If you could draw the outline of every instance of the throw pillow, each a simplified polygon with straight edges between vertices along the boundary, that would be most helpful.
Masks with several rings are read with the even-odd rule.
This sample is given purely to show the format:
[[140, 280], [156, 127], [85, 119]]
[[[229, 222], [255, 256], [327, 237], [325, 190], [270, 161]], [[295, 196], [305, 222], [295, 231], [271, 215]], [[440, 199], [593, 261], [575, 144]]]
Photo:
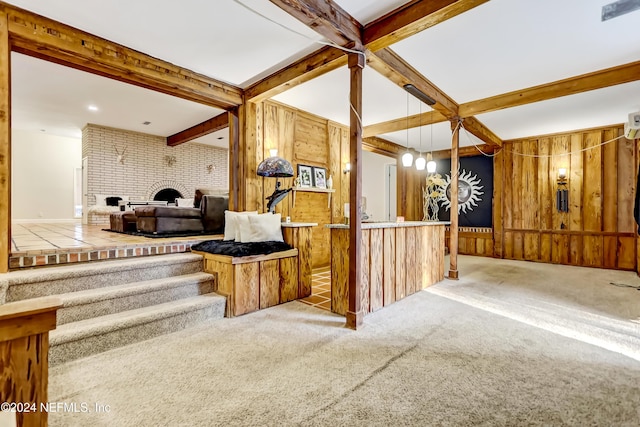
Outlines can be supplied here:
[[193, 198], [189, 199], [181, 198], [176, 198], [175, 200], [176, 206], [181, 207], [193, 207], [194, 205], [194, 200]]
[[101, 194], [95, 194], [95, 205], [98, 206], [106, 206], [106, 197], [108, 196]]
[[122, 198], [117, 196], [108, 196], [110, 197], [106, 197], [106, 205], [109, 206], [118, 206], [119, 204], [118, 202], [122, 200]]
[[237, 242], [243, 242], [243, 236], [249, 231], [250, 225], [249, 218], [255, 215], [237, 215], [233, 220], [235, 223], [235, 233], [234, 240]]
[[253, 215], [246, 217], [250, 227], [241, 229], [241, 242], [245, 243], [254, 242], [276, 241], [283, 242], [283, 237], [281, 229], [281, 214], [264, 213], [266, 214]]
[[256, 215], [258, 211], [253, 211], [237, 212], [233, 211], [225, 210], [225, 218], [224, 235], [223, 240], [234, 240], [239, 241], [239, 235], [237, 236], [236, 218], [239, 216]]

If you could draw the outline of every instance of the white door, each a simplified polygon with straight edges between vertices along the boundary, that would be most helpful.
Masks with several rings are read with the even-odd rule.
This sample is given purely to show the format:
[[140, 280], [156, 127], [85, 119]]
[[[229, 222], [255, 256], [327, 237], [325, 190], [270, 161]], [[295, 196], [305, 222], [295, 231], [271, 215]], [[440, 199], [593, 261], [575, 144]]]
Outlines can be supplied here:
[[86, 157], [82, 159], [82, 224], [88, 224], [88, 213], [87, 215], [88, 207], [88, 158]]
[[386, 201], [385, 205], [386, 221], [396, 221], [397, 213], [397, 173], [396, 164], [387, 164], [385, 167], [386, 171], [385, 186]]

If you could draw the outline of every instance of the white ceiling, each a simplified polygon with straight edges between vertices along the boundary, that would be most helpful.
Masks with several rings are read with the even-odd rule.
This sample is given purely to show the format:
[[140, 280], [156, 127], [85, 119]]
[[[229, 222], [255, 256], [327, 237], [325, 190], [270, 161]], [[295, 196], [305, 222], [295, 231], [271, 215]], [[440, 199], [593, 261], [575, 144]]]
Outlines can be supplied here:
[[[600, 21], [601, 8], [612, 0], [493, 0], [390, 47], [457, 102], [461, 103], [634, 61], [640, 60], [639, 11], [604, 22]], [[271, 19], [302, 34], [295, 34], [239, 5], [237, 0], [209, 2], [183, 0], [177, 10], [174, 2], [153, 0], [124, 1], [68, 0], [61, 2], [45, 2], [34, 0], [9, 0], [13, 4], [206, 75], [244, 87], [286, 64], [320, 47], [312, 41], [321, 38], [267, 0], [241, 0]], [[62, 134], [77, 131], [87, 122], [167, 136], [219, 114], [219, 110], [14, 54], [12, 66], [13, 126]], [[631, 111], [640, 111], [640, 84], [636, 82], [572, 96], [479, 115], [478, 119], [501, 138], [507, 139], [621, 123]], [[275, 98], [279, 101], [343, 124], [349, 124], [348, 69], [342, 68], [291, 89]], [[364, 71], [363, 124], [367, 125], [406, 116], [407, 112], [407, 93], [369, 68]], [[405, 3], [400, 0], [334, 0], [364, 25]], [[430, 147], [432, 130], [434, 150], [450, 147], [450, 130], [448, 122], [422, 128], [423, 149]], [[407, 131], [380, 135], [401, 145], [407, 145]], [[419, 130], [410, 130], [409, 145], [417, 149], [420, 143]], [[462, 147], [480, 141], [463, 133], [460, 140]], [[90, 103], [100, 104], [100, 112], [88, 114], [85, 107]], [[417, 100], [409, 98], [409, 114], [418, 113]], [[207, 139], [226, 136], [229, 132], [223, 131]], [[153, 122], [145, 127], [139, 123], [146, 120]]]

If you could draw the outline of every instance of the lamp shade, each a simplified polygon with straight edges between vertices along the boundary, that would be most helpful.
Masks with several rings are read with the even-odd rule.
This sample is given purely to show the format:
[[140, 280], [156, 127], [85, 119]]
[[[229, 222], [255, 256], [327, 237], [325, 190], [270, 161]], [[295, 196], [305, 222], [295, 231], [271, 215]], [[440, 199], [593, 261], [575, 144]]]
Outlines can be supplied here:
[[420, 156], [415, 161], [415, 163], [416, 169], [420, 171], [425, 169], [426, 164], [426, 160], [424, 157]]
[[272, 156], [265, 159], [258, 165], [257, 171], [257, 175], [265, 177], [294, 177], [294, 172], [291, 163], [284, 159], [280, 157], [276, 156]]
[[435, 173], [437, 168], [437, 165], [435, 161], [434, 160], [430, 160], [426, 165], [427, 171], [429, 173]]
[[402, 157], [402, 163], [404, 167], [410, 167], [413, 163], [413, 156], [410, 152], [406, 152]]

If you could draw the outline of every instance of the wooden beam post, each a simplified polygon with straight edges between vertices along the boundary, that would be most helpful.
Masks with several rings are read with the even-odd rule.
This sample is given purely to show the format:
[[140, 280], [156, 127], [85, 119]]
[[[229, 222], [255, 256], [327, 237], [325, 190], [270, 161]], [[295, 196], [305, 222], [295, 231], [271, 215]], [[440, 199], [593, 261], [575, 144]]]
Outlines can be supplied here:
[[458, 153], [459, 147], [459, 137], [460, 121], [458, 119], [450, 121], [453, 133], [451, 155], [451, 193], [450, 240], [449, 244], [450, 256], [450, 269], [447, 278], [457, 280], [458, 278], [457, 260], [458, 250], [458, 226], [459, 222], [458, 205], [458, 193], [459, 157]]
[[10, 72], [11, 68], [10, 59], [10, 50], [8, 24], [8, 17], [6, 13], [0, 12], [0, 273], [6, 273], [9, 268], [11, 225], [11, 119], [11, 102], [10, 89], [11, 85]]
[[241, 146], [243, 138], [240, 134], [240, 118], [242, 107], [228, 112], [229, 134], [229, 187], [230, 191], [229, 198], [229, 210], [242, 211], [245, 203], [242, 199], [241, 189], [243, 174], [243, 163]]
[[350, 73], [350, 159], [352, 167], [350, 175], [350, 233], [349, 256], [349, 294], [348, 309], [346, 315], [346, 326], [352, 329], [356, 329], [362, 324], [364, 315], [361, 304], [360, 288], [362, 267], [361, 252], [361, 209], [362, 187], [361, 182], [362, 174], [362, 73], [365, 63], [364, 55], [358, 54], [349, 54], [348, 62]]

